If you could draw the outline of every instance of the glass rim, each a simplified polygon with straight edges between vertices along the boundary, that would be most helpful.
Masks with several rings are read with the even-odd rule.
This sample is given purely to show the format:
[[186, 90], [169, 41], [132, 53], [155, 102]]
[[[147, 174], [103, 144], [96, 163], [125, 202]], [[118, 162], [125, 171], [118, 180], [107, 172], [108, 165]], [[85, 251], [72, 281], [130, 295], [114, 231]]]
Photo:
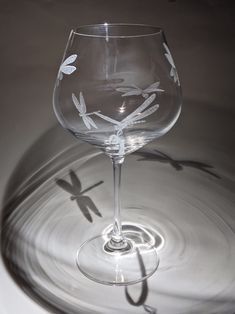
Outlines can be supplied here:
[[[157, 26], [148, 24], [122, 23], [111, 23], [103, 22], [105, 23], [92, 24], [82, 25], [78, 26], [75, 30], [73, 29], [70, 31], [75, 35], [84, 36], [84, 37], [105, 38], [128, 38], [145, 37], [157, 35], [162, 34], [163, 32], [162, 28]], [[116, 27], [125, 27], [130, 29], [131, 28], [138, 27], [144, 29], [145, 27], [147, 32], [143, 34], [139, 34], [136, 32], [138, 34], [128, 35], [123, 34], [119, 35], [111, 35], [107, 34], [101, 35], [103, 34], [95, 34], [83, 31], [81, 30], [88, 28], [94, 29], [100, 27], [109, 27], [107, 28]], [[151, 31], [147, 31], [147, 29], [149, 29], [151, 28], [153, 29], [152, 33]]]

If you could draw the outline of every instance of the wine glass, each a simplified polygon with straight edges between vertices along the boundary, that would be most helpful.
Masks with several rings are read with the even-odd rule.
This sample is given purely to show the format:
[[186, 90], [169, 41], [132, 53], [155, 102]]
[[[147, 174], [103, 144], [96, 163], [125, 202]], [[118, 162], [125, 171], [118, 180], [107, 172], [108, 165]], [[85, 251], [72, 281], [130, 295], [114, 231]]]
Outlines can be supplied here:
[[144, 235], [133, 232], [123, 233], [120, 215], [120, 200], [121, 168], [126, 156], [169, 131], [179, 116], [181, 108], [181, 91], [179, 79], [176, 68], [162, 29], [153, 26], [126, 24], [104, 24], [81, 26], [71, 31], [55, 84], [53, 99], [54, 111], [61, 125], [76, 137], [93, 145], [100, 149], [111, 158], [113, 169], [114, 193], [114, 216], [112, 232], [103, 233], [86, 241], [77, 251], [77, 265], [81, 272], [89, 278], [100, 283], [114, 285], [124, 285], [133, 284], [143, 280], [152, 275], [158, 267], [159, 259], [156, 248]]

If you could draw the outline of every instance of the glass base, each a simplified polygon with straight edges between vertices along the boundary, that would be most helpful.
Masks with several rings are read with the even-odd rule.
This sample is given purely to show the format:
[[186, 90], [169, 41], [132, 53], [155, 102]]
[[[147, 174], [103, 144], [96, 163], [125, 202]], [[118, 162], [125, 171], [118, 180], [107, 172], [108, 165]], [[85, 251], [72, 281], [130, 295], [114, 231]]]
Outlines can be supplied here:
[[136, 235], [130, 237], [125, 237], [125, 243], [119, 247], [115, 248], [115, 243], [112, 243], [111, 236], [109, 235], [99, 235], [85, 242], [80, 248], [77, 253], [77, 257], [76, 261], [78, 267], [83, 274], [90, 279], [96, 282], [108, 285], [128, 285], [137, 283], [151, 276], [156, 270], [159, 264], [159, 260], [156, 247], [143, 239], [140, 240]]

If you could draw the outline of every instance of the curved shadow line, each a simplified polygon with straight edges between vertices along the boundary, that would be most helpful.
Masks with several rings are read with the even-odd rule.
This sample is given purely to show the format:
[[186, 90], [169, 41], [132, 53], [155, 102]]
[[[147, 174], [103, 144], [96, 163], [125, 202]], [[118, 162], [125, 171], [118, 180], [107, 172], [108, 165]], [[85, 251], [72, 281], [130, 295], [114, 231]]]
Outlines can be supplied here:
[[[127, 300], [130, 305], [139, 307], [143, 305], [145, 311], [152, 314], [157, 313], [157, 310], [156, 309], [145, 304], [145, 302], [147, 299], [149, 291], [147, 279], [144, 279], [141, 283], [141, 293], [137, 301], [134, 301], [132, 297], [130, 295], [128, 291], [128, 286], [125, 286], [125, 295]], [[137, 249], [137, 255], [140, 268], [140, 270], [142, 277], [145, 277], [146, 275], [146, 271], [144, 263], [138, 248]]]

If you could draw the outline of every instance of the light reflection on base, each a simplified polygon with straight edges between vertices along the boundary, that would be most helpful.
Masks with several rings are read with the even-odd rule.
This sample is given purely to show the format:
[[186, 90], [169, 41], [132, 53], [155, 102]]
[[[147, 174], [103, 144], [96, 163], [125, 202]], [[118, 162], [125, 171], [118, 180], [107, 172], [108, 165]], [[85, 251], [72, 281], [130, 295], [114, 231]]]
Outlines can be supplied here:
[[76, 261], [78, 267], [83, 274], [90, 279], [99, 283], [110, 285], [128, 285], [137, 283], [149, 277], [157, 270], [159, 263], [159, 259], [156, 248], [151, 243], [146, 241], [141, 235], [141, 233], [133, 232], [123, 232], [127, 243], [127, 248], [124, 250], [117, 250], [115, 251], [107, 250], [107, 244], [111, 239], [110, 235], [102, 235], [94, 237], [84, 243], [78, 251]]

